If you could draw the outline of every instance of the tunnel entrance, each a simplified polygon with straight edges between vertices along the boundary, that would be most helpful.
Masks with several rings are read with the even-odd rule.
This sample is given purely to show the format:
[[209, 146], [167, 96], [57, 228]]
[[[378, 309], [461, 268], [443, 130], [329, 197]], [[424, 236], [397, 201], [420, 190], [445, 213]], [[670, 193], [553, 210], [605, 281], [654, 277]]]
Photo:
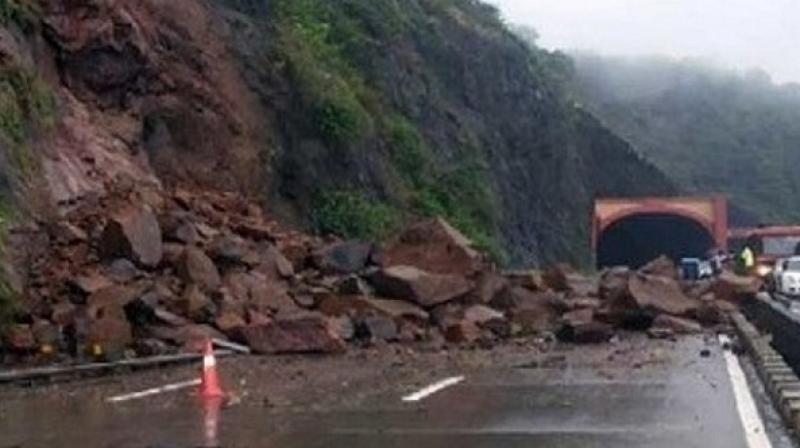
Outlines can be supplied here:
[[597, 247], [597, 264], [599, 268], [623, 265], [638, 268], [660, 255], [667, 255], [676, 262], [685, 257], [705, 257], [707, 252], [715, 246], [713, 237], [703, 225], [689, 218], [671, 214], [641, 214], [627, 217], [615, 222], [599, 235]]

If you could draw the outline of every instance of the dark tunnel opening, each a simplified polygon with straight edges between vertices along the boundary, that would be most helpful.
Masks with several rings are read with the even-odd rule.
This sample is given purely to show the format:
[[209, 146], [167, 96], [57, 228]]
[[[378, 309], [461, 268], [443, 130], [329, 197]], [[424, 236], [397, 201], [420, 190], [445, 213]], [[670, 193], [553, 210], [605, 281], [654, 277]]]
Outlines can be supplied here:
[[709, 250], [715, 245], [712, 235], [698, 222], [678, 215], [666, 214], [647, 214], [628, 217], [614, 223], [599, 236], [597, 248], [597, 260], [598, 268], [623, 265], [638, 268], [661, 255], [666, 255], [676, 262], [685, 257], [697, 257], [704, 258]]

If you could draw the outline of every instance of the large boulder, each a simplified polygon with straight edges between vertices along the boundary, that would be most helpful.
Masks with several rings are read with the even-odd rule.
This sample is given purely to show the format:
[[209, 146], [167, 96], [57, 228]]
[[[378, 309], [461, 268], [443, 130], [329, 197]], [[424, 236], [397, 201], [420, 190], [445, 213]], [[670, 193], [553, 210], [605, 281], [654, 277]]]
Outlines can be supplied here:
[[742, 300], [753, 296], [758, 293], [762, 285], [761, 280], [755, 277], [747, 276], [740, 276], [730, 272], [726, 271], [720, 274], [712, 285], [711, 290], [717, 299], [727, 301], [733, 303], [738, 303]]
[[199, 286], [191, 283], [186, 289], [181, 297], [174, 304], [175, 309], [180, 315], [185, 316], [197, 323], [205, 323], [211, 321], [216, 313], [216, 306], [208, 296], [203, 292]]
[[557, 295], [551, 292], [545, 292], [535, 293], [523, 288], [511, 288], [508, 295], [512, 298], [506, 303], [514, 305], [509, 307], [507, 313], [509, 317], [512, 327], [516, 327], [517, 331], [536, 334], [555, 331], [558, 327], [558, 320], [560, 313], [555, 302]]
[[526, 280], [530, 278], [525, 275], [510, 277], [506, 274], [502, 275], [489, 271], [485, 271], [477, 277], [475, 289], [467, 296], [469, 303], [480, 304], [488, 304], [506, 289], [509, 284], [516, 286], [520, 286], [527, 287], [532, 283]]
[[124, 319], [126, 315], [124, 309], [132, 302], [140, 296], [141, 291], [138, 287], [119, 285], [104, 288], [89, 296], [86, 300], [86, 314], [91, 318], [98, 318], [104, 316], [112, 316]]
[[140, 265], [151, 268], [155, 267], [161, 262], [163, 251], [161, 230], [156, 216], [148, 206], [130, 207], [118, 211], [113, 214], [103, 230], [99, 245], [101, 254], [107, 259], [114, 259], [120, 257], [128, 258]]
[[112, 358], [119, 358], [123, 353], [133, 342], [133, 336], [131, 327], [127, 320], [123, 316], [105, 315], [99, 318], [94, 319], [89, 322], [88, 332], [86, 341], [90, 349], [92, 354]]
[[247, 273], [230, 273], [225, 276], [224, 283], [235, 301], [243, 304], [247, 307], [266, 315], [278, 314], [285, 315], [292, 314], [299, 311], [299, 307], [289, 294], [287, 285], [281, 281], [272, 280], [261, 272], [252, 271]]
[[503, 311], [507, 311], [533, 304], [537, 306], [540, 304], [546, 304], [554, 309], [558, 309], [563, 300], [563, 294], [548, 290], [535, 292], [523, 287], [506, 287], [489, 302], [490, 307]]
[[339, 336], [337, 329], [332, 326], [324, 316], [312, 314], [277, 320], [259, 325], [251, 325], [241, 328], [242, 338], [255, 353], [268, 354], [307, 353], [339, 353], [345, 351], [345, 343]]
[[582, 344], [600, 343], [607, 342], [613, 335], [613, 328], [607, 323], [595, 320], [594, 310], [588, 308], [573, 311], [562, 315], [562, 325], [558, 334], [559, 338], [566, 341]]
[[628, 284], [631, 276], [631, 271], [626, 267], [615, 267], [604, 271], [601, 275], [599, 286], [599, 298], [605, 302], [610, 303], [617, 302], [623, 300], [629, 296]]
[[382, 251], [380, 259], [383, 267], [402, 266], [412, 266], [435, 274], [450, 275], [470, 276], [479, 271], [483, 264], [482, 258], [478, 252], [472, 248], [472, 242], [441, 218], [433, 218], [415, 224], [404, 231]]
[[396, 321], [392, 318], [377, 314], [373, 314], [360, 317], [353, 320], [355, 324], [355, 337], [362, 339], [367, 339], [373, 341], [379, 340], [386, 341], [396, 341], [399, 336], [399, 327]]
[[663, 313], [675, 316], [685, 316], [692, 315], [699, 306], [699, 302], [688, 298], [683, 292], [678, 282], [672, 278], [640, 274], [631, 277], [629, 283], [629, 292], [639, 310], [658, 314]]
[[221, 280], [219, 272], [213, 261], [200, 249], [193, 247], [187, 247], [184, 251], [178, 262], [177, 271], [179, 277], [187, 284], [193, 284], [197, 285], [204, 291], [210, 292], [215, 291], [221, 286]]
[[370, 279], [378, 294], [385, 297], [410, 301], [424, 308], [429, 308], [458, 298], [469, 292], [472, 288], [472, 283], [460, 275], [436, 274], [424, 271], [412, 266], [393, 266], [379, 271], [374, 275]]
[[[515, 270], [511, 271], [504, 271], [501, 276], [504, 278], [513, 286], [521, 287], [529, 289], [533, 291], [539, 291], [545, 289], [546, 287], [543, 280], [541, 272], [536, 270]], [[496, 276], [498, 274], [488, 273]], [[486, 277], [485, 273], [481, 278]]]
[[314, 252], [312, 256], [313, 262], [322, 273], [327, 274], [350, 274], [358, 272], [365, 268], [372, 252], [372, 244], [352, 241], [345, 242], [335, 243], [324, 247]]
[[464, 320], [473, 323], [482, 329], [489, 330], [497, 336], [505, 337], [509, 336], [511, 331], [509, 322], [504, 313], [501, 312], [484, 305], [474, 305], [464, 309]]
[[476, 323], [465, 320], [452, 322], [445, 325], [443, 332], [446, 341], [455, 344], [467, 344], [472, 343], [480, 339], [483, 333], [480, 327]]
[[555, 291], [565, 292], [569, 290], [569, 286], [567, 280], [567, 276], [575, 272], [570, 266], [562, 263], [548, 267], [542, 273], [542, 281], [546, 287]]
[[319, 301], [318, 310], [326, 315], [335, 317], [344, 316], [353, 317], [366, 314], [376, 314], [391, 318], [396, 321], [409, 320], [418, 323], [424, 323], [428, 321], [428, 313], [421, 308], [411, 303], [398, 300], [371, 298], [363, 295], [343, 295], [327, 294]]
[[678, 270], [673, 261], [665, 255], [663, 255], [646, 264], [639, 269], [639, 273], [648, 275], [665, 277], [678, 280], [679, 276]]

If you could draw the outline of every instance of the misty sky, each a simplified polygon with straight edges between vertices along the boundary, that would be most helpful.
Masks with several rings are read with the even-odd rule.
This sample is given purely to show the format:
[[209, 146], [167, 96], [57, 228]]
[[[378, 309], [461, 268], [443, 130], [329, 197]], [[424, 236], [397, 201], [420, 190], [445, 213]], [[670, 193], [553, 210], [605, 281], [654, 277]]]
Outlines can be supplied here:
[[619, 55], [663, 54], [678, 57], [703, 58], [724, 66], [743, 70], [759, 67], [768, 72], [776, 82], [800, 82], [800, 0], [488, 0], [502, 8], [505, 17], [511, 22], [535, 26], [541, 36], [539, 43], [546, 48], [573, 49], [586, 49], [606, 54]]

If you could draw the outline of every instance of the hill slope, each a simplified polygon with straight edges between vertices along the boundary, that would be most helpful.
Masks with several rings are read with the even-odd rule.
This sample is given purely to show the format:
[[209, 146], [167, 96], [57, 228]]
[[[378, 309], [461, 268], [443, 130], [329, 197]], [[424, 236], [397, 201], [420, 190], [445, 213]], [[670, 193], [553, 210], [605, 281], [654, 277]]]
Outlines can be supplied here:
[[[624, 142], [569, 100], [565, 57], [529, 47], [507, 31], [493, 8], [474, 0], [217, 0], [178, 3], [159, 0], [82, 1], [40, 0], [32, 7], [24, 0], [0, 0], [0, 12], [6, 10], [2, 49], [6, 70], [25, 72], [34, 83], [11, 83], [10, 105], [20, 122], [4, 129], [5, 138], [21, 142], [33, 171], [55, 206], [39, 207], [38, 213], [70, 207], [104, 192], [109, 180], [121, 177], [161, 185], [195, 185], [235, 191], [257, 198], [274, 214], [302, 226], [350, 237], [381, 239], [403, 222], [421, 215], [443, 215], [486, 249], [518, 265], [563, 260], [587, 264], [589, 216], [593, 196], [668, 193], [675, 188], [657, 169], [645, 162]], [[26, 184], [18, 166], [4, 176]], [[40, 108], [30, 97], [45, 98]]]
[[795, 86], [775, 86], [764, 73], [754, 72], [742, 75], [689, 62], [655, 58], [635, 59], [606, 58], [585, 54], [575, 54], [577, 95], [587, 108], [684, 188], [698, 192], [721, 192], [730, 195], [735, 206], [746, 213], [740, 213], [738, 221], [787, 223], [800, 221], [800, 180], [795, 169], [800, 163], [800, 90]]

